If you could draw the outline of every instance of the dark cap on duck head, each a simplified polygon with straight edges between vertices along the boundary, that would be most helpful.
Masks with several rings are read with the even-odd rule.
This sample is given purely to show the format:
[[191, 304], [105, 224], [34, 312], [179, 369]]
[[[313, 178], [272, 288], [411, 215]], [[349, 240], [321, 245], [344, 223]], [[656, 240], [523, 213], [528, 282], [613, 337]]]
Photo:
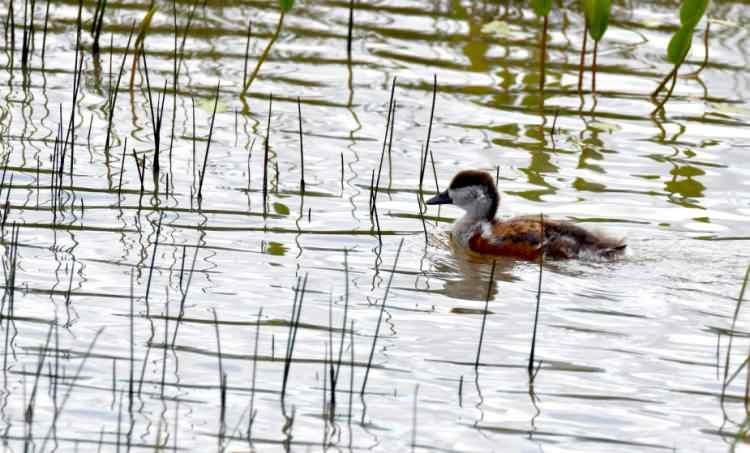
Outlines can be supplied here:
[[449, 193], [450, 191], [472, 186], [477, 186], [486, 188], [491, 191], [495, 191], [495, 184], [491, 175], [487, 172], [475, 170], [465, 170], [456, 174], [452, 180], [448, 189], [424, 202], [429, 205], [444, 204], [449, 204], [453, 203]]

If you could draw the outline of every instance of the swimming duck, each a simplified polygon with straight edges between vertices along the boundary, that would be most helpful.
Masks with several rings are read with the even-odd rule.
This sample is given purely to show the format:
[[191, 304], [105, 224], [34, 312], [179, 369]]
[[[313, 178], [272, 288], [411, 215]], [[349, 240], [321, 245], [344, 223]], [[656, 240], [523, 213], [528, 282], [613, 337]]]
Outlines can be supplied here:
[[495, 183], [491, 175], [482, 171], [467, 170], [456, 173], [448, 189], [425, 202], [429, 205], [446, 204], [454, 204], [465, 211], [465, 215], [453, 225], [453, 238], [461, 245], [475, 252], [482, 254], [534, 260], [544, 251], [546, 257], [568, 259], [586, 255], [604, 258], [614, 258], [624, 253], [626, 245], [623, 241], [592, 232], [566, 221], [552, 220], [542, 216], [525, 216], [502, 220], [495, 219], [500, 199]]

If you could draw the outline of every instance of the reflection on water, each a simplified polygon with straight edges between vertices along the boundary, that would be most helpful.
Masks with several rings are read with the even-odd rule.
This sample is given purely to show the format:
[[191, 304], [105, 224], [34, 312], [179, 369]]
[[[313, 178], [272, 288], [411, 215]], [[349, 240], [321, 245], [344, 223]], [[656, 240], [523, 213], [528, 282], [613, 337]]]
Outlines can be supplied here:
[[[83, 60], [76, 60], [78, 3], [48, 3], [6, 3], [0, 77], [1, 236], [5, 281], [0, 313], [0, 340], [4, 344], [0, 423], [3, 440], [14, 450], [210, 449], [267, 451], [354, 450], [515, 451], [733, 450], [747, 438], [746, 394], [748, 318], [738, 301], [746, 268], [750, 193], [748, 189], [748, 6], [738, 1], [711, 5], [711, 60], [698, 77], [680, 78], [665, 113], [654, 116], [650, 93], [670, 67], [662, 56], [677, 19], [674, 4], [615, 3], [610, 27], [599, 49], [597, 95], [576, 93], [580, 38], [584, 25], [573, 4], [551, 14], [546, 91], [538, 93], [539, 20], [521, 4], [501, 5], [472, 1], [354, 3], [353, 52], [346, 54], [350, 2], [296, 4], [246, 100], [239, 100], [250, 20], [249, 68], [270, 39], [278, 18], [275, 4], [158, 2], [130, 88], [134, 40], [126, 47], [132, 23], [139, 29], [148, 4], [106, 4], [98, 57], [90, 52], [96, 2], [81, 5]], [[433, 75], [439, 83], [424, 188], [444, 187], [458, 169], [481, 168], [499, 175], [500, 215], [540, 214], [571, 219], [628, 239], [628, 255], [618, 262], [547, 262], [544, 266], [536, 355], [542, 361], [532, 385], [526, 372], [539, 273], [538, 264], [500, 260], [490, 283], [491, 261], [456, 248], [447, 231], [457, 209], [425, 210], [418, 202], [421, 164], [429, 125]], [[392, 78], [396, 77], [393, 145], [383, 147]], [[686, 65], [694, 69], [704, 57], [698, 38]], [[474, 366], [488, 293], [481, 366]], [[492, 35], [484, 26], [492, 20], [506, 23], [507, 32]], [[172, 80], [183, 35], [185, 42], [177, 81]], [[82, 61], [79, 92], [73, 97], [77, 61]], [[110, 141], [106, 147], [110, 106], [116, 91]], [[164, 103], [161, 130], [154, 127], [160, 100]], [[34, 45], [23, 71], [23, 43]], [[35, 17], [33, 38], [23, 18]]]

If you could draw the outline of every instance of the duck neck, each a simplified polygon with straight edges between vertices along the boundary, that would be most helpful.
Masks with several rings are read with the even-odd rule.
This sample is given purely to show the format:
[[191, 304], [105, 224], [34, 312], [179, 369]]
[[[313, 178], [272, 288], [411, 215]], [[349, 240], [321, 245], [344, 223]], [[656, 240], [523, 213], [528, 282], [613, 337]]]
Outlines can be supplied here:
[[474, 213], [467, 212], [458, 220], [454, 223], [453, 232], [454, 239], [464, 246], [467, 246], [471, 238], [477, 231], [481, 231], [482, 225], [492, 221], [485, 216], [479, 216]]

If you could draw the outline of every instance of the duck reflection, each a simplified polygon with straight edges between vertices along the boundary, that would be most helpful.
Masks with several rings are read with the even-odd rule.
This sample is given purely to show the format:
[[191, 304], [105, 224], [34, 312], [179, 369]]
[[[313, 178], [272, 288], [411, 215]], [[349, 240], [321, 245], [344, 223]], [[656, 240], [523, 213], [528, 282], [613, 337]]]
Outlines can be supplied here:
[[[496, 257], [475, 253], [452, 240], [450, 232], [446, 231], [432, 235], [430, 239], [431, 250], [438, 251], [428, 258], [433, 267], [433, 276], [439, 278], [445, 285], [441, 288], [435, 288], [432, 292], [456, 299], [474, 301], [486, 301], [488, 294], [488, 284], [493, 260], [497, 261], [494, 279], [490, 288], [490, 300], [494, 299], [497, 294], [497, 283], [507, 283], [520, 281], [520, 268], [525, 268], [524, 273], [529, 271], [529, 262], [500, 256]], [[556, 274], [569, 277], [579, 277], [590, 272], [594, 272], [602, 266], [610, 266], [614, 263], [606, 261], [601, 262], [594, 260], [572, 263], [564, 261], [549, 260], [545, 259], [544, 266], [544, 273], [550, 271]], [[532, 266], [538, 268], [538, 262]]]
[[[444, 280], [444, 288], [433, 291], [455, 299], [483, 301], [487, 299], [488, 291], [488, 284], [493, 258], [475, 253], [455, 243], [451, 238], [450, 233], [446, 232], [433, 236], [431, 245], [445, 253], [432, 257], [434, 272]], [[497, 293], [497, 281], [510, 282], [520, 280], [512, 272], [517, 263], [515, 260], [502, 257], [496, 257], [495, 277], [490, 288], [490, 299], [494, 298]]]

